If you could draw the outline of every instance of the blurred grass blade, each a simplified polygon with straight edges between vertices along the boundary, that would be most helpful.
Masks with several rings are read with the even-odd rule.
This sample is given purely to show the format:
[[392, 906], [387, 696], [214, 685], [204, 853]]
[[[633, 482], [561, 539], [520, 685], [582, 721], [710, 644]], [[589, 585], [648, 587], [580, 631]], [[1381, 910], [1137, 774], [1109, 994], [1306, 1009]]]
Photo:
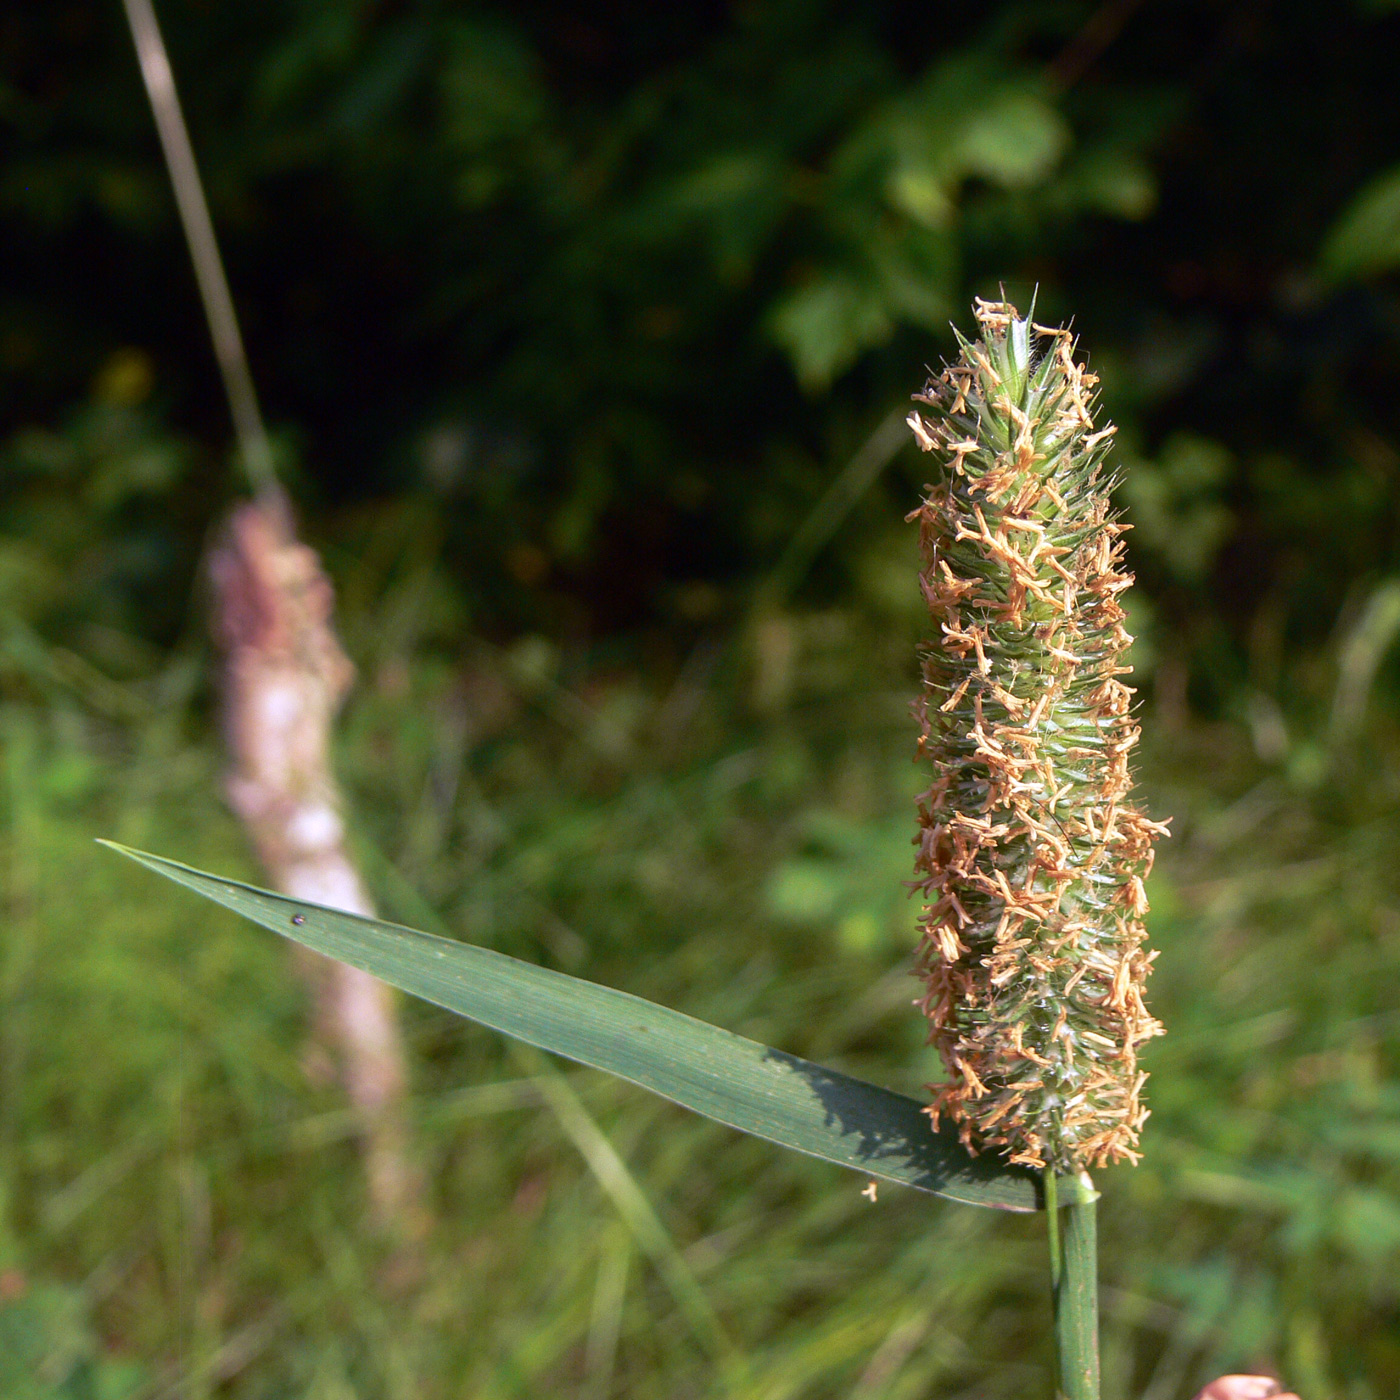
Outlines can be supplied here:
[[1377, 674], [1400, 630], [1400, 579], [1391, 578], [1380, 583], [1370, 595], [1359, 617], [1343, 638], [1338, 657], [1338, 674], [1327, 736], [1334, 744], [1346, 741], [1360, 728]]
[[[732, 1388], [741, 1390], [750, 1378], [748, 1362], [735, 1345], [696, 1276], [625, 1161], [571, 1087], [555, 1062], [532, 1046], [512, 1038], [507, 1041], [508, 1056], [523, 1070], [618, 1212], [636, 1245], [662, 1278], [700, 1346], [712, 1356]], [[594, 1301], [595, 1319], [601, 1330], [590, 1327], [588, 1375], [605, 1380], [614, 1359], [617, 1339], [612, 1330], [620, 1321], [628, 1251], [613, 1255], [604, 1276], [611, 1281]], [[439, 916], [380, 849], [361, 836], [360, 848], [373, 852], [381, 879], [392, 882], [402, 916], [422, 923], [428, 931], [440, 935], [447, 931]], [[583, 1395], [600, 1395], [599, 1387], [588, 1387]]]
[[173, 861], [105, 841], [106, 845], [181, 885], [322, 954], [345, 961], [421, 998], [537, 1047], [617, 1075], [729, 1126], [839, 1165], [966, 1203], [1016, 1211], [1034, 1211], [1040, 1205], [1036, 1175], [989, 1156], [973, 1158], [949, 1132], [932, 1133], [922, 1103], [770, 1048], [645, 1000], [486, 950], [380, 921], [334, 911], [197, 871]]

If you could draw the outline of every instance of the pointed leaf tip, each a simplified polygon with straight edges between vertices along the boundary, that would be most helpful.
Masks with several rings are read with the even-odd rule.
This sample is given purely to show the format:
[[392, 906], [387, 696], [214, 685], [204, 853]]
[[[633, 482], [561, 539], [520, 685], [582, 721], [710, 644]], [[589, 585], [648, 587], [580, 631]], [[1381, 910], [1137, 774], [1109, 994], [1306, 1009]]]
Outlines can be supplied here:
[[211, 875], [162, 857], [104, 840], [104, 845], [187, 888], [317, 952], [346, 962], [447, 1010], [555, 1054], [615, 1074], [721, 1123], [828, 1162], [962, 1202], [1013, 1211], [1034, 1211], [1042, 1205], [1038, 1174], [991, 1156], [972, 1157], [949, 1131], [933, 1132], [923, 1104], [631, 995], [477, 947], [385, 922], [336, 911]]

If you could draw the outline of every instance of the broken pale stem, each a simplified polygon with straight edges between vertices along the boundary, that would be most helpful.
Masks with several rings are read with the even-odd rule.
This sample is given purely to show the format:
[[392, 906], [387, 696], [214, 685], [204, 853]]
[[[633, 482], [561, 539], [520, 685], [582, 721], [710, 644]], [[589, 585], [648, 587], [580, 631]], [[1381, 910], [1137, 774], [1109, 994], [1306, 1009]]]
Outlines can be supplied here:
[[[342, 798], [331, 763], [334, 719], [352, 682], [353, 669], [334, 632], [332, 589], [315, 553], [296, 538], [286, 504], [272, 496], [238, 507], [210, 560], [215, 633], [223, 653], [222, 686], [225, 737], [232, 762], [226, 791], [274, 885], [293, 897], [370, 917], [375, 911], [346, 845]], [[315, 994], [318, 1049], [337, 1059], [348, 1096], [363, 1114], [365, 1163], [371, 1206], [376, 1220], [404, 1242], [419, 1238], [428, 1221], [403, 1105], [409, 1073], [392, 990], [364, 971], [308, 954], [300, 961]]]

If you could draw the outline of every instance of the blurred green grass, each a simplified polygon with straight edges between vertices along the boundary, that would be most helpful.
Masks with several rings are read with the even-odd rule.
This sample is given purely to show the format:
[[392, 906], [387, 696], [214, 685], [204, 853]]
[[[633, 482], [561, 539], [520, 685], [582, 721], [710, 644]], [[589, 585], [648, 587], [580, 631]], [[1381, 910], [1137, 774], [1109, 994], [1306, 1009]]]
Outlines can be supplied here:
[[[121, 864], [90, 843], [102, 834], [239, 876], [258, 874], [219, 795], [220, 755], [208, 723], [197, 647], [127, 688], [133, 720], [98, 712], [78, 691], [0, 706], [6, 931], [0, 977], [0, 1317], [5, 1395], [55, 1397], [671, 1397], [735, 1394], [549, 1109], [540, 1080], [491, 1035], [423, 1005], [404, 1006], [415, 1068], [412, 1111], [435, 1220], [418, 1276], [404, 1280], [366, 1222], [350, 1114], [302, 1071], [305, 1006], [281, 944]], [[349, 578], [344, 629], [363, 679], [343, 726], [340, 767], [353, 798], [356, 844], [383, 911], [639, 993], [909, 1092], [935, 1075], [907, 978], [914, 922], [902, 895], [917, 774], [910, 763], [913, 617], [800, 612], [705, 642], [677, 679], [529, 639], [501, 651], [473, 641], [452, 657], [422, 646]], [[1400, 913], [1394, 883], [1395, 742], [1383, 721], [1365, 729], [1365, 748], [1261, 761], [1244, 725], [1196, 720], [1159, 706], [1146, 714], [1145, 801], [1175, 826], [1153, 879], [1154, 1007], [1171, 1029], [1154, 1047], [1146, 1162], [1102, 1174], [1106, 1394], [1177, 1400], [1219, 1371], [1273, 1364], [1310, 1400], [1381, 1398], [1400, 1385], [1395, 1264], [1400, 1260], [1400, 1092], [1395, 1081]], [[565, 1076], [637, 1177], [749, 1369], [749, 1397], [1016, 1397], [1047, 1392], [1050, 1372], [1042, 1225], [885, 1188], [871, 1205], [859, 1179], [734, 1134], [599, 1075], [564, 1067]], [[752, 700], [776, 628], [785, 630], [786, 685]]]

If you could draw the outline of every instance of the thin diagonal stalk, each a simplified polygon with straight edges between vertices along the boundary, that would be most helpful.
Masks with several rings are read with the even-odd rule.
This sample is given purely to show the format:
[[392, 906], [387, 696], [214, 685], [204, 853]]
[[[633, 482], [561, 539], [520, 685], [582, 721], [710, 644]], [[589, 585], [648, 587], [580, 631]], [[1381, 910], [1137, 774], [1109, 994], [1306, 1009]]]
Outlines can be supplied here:
[[[1093, 1189], [1072, 1191], [1061, 1223], [1057, 1184], [1053, 1173], [1045, 1174], [1045, 1195], [1049, 1232], [1058, 1377], [1057, 1400], [1099, 1400], [1100, 1386], [1098, 1331], [1096, 1199]], [[1080, 1181], [1087, 1186], [1087, 1176]]]
[[781, 606], [802, 582], [821, 551], [834, 536], [842, 523], [908, 440], [903, 412], [893, 412], [882, 420], [852, 456], [789, 540], [780, 559], [758, 590], [761, 601], [770, 606]]
[[254, 490], [262, 496], [276, 489], [272, 455], [199, 172], [177, 94], [173, 72], [150, 0], [123, 0], [128, 19], [210, 329], [215, 355], [224, 381], [243, 464]]

